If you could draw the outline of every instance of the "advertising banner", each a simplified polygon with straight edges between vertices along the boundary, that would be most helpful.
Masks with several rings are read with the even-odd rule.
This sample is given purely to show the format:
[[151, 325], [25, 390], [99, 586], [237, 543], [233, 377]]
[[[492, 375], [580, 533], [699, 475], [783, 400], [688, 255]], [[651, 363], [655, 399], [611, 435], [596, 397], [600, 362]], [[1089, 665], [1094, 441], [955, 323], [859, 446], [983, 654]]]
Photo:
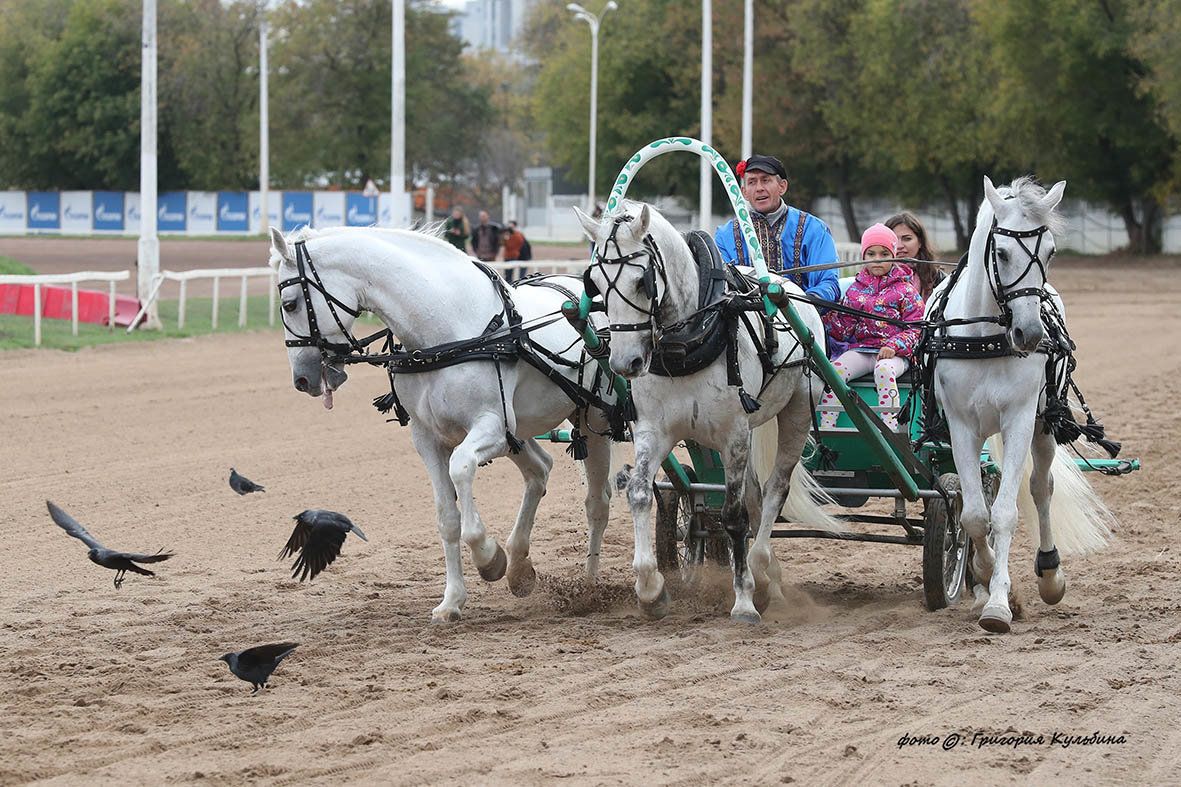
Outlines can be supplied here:
[[26, 230], [27, 202], [25, 193], [17, 191], [0, 191], [0, 233], [9, 234], [24, 234]]
[[318, 228], [343, 226], [344, 220], [345, 196], [343, 192], [323, 192], [319, 191], [314, 193], [315, 218], [314, 226]]
[[217, 230], [221, 232], [236, 232], [245, 233], [249, 231], [249, 219], [247, 193], [243, 192], [228, 192], [224, 191], [217, 194]]
[[255, 234], [269, 234], [270, 227], [281, 228], [281, 203], [282, 195], [275, 191], [268, 191], [269, 208], [268, 213], [268, 219], [265, 223], [261, 221], [261, 192], [253, 191], [248, 194], [250, 214], [250, 231]]
[[88, 191], [67, 191], [61, 193], [61, 208], [62, 212], [61, 229], [63, 233], [89, 235], [93, 229], [92, 222], [92, 193]]
[[157, 229], [161, 232], [182, 232], [186, 230], [186, 192], [165, 192], [158, 195]]
[[28, 192], [27, 208], [28, 212], [28, 229], [33, 230], [60, 230], [60, 198], [58, 192]]
[[121, 232], [124, 228], [124, 197], [123, 192], [104, 191], [97, 191], [93, 193], [93, 228], [98, 231], [112, 231]]
[[362, 193], [346, 193], [346, 225], [351, 226], [370, 226], [377, 224], [377, 197], [365, 197]]
[[217, 227], [217, 192], [188, 192], [188, 199], [187, 203], [188, 215], [187, 229], [190, 234], [203, 235], [212, 235], [216, 233]]
[[124, 233], [139, 234], [141, 226], [141, 195], [137, 192], [126, 192], [124, 195]]
[[303, 226], [311, 226], [313, 218], [313, 194], [309, 192], [282, 192], [282, 231], [287, 232]]

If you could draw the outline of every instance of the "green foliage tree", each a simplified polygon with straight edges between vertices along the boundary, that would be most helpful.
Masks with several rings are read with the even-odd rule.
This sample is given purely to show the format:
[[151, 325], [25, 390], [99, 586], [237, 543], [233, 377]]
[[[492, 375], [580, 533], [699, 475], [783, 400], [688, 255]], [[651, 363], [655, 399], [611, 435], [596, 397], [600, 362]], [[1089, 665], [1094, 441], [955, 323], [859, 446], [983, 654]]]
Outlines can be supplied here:
[[1130, 0], [1006, 0], [986, 3], [978, 0], [974, 16], [991, 37], [1005, 89], [993, 95], [1001, 132], [1011, 149], [1024, 152], [1020, 160], [1048, 179], [1068, 179], [1072, 195], [1108, 202], [1123, 218], [1133, 253], [1159, 251], [1163, 196], [1168, 192], [1178, 141], [1163, 128], [1156, 94], [1142, 90], [1148, 69], [1133, 55], [1134, 23]]
[[[1162, 122], [1175, 142], [1181, 139], [1181, 24], [1181, 6], [1174, 0], [1143, 0], [1131, 9], [1134, 28], [1131, 38], [1131, 53], [1147, 68], [1138, 85], [1141, 91], [1154, 97]], [[1160, 196], [1162, 200], [1177, 192], [1181, 182], [1181, 145], [1175, 145], [1172, 178]]]

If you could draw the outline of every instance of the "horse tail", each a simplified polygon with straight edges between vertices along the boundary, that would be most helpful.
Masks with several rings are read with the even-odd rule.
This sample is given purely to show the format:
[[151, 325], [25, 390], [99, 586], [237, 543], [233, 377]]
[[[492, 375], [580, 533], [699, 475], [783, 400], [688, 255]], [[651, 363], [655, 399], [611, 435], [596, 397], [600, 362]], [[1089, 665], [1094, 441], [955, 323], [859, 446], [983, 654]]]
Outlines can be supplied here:
[[[788, 496], [780, 513], [785, 518], [795, 523], [832, 533], [844, 535], [848, 532], [841, 521], [822, 509], [821, 505], [835, 505], [834, 501], [811, 475], [800, 460], [792, 471]], [[760, 481], [768, 479], [773, 468], [778, 450], [778, 431], [776, 419], [771, 419], [753, 430], [750, 460]], [[816, 445], [810, 436], [804, 448], [805, 456]]]
[[[1116, 518], [1086, 478], [1065, 446], [1057, 445], [1051, 468], [1053, 490], [1050, 509], [1050, 519], [1055, 546], [1063, 555], [1084, 555], [1101, 550], [1107, 546], [1117, 523]], [[1018, 487], [1017, 503], [1020, 520], [1028, 523], [1028, 531], [1036, 548], [1041, 548], [1036, 506], [1029, 488], [1032, 466], [1031, 457], [1027, 457], [1021, 482]], [[986, 444], [995, 461], [1002, 461], [1003, 443], [999, 435], [993, 435]]]

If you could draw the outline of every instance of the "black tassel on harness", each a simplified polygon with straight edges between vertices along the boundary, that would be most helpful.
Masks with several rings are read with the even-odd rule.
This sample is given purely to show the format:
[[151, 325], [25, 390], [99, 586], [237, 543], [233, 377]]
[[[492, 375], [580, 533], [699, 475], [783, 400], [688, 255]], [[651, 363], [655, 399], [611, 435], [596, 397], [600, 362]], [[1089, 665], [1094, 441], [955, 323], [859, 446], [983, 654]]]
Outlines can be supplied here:
[[574, 460], [581, 461], [586, 459], [589, 454], [587, 436], [581, 433], [579, 429], [575, 428], [571, 434], [571, 442], [566, 452], [571, 455]]
[[746, 392], [744, 388], [739, 387], [739, 397], [744, 411], [748, 414], [752, 413], [760, 409], [760, 403]]
[[510, 430], [506, 429], [506, 440], [510, 453], [518, 454], [524, 446], [523, 442], [513, 435]]
[[1074, 442], [1080, 437], [1097, 444], [1107, 452], [1112, 459], [1116, 458], [1122, 447], [1121, 443], [1106, 439], [1104, 426], [1096, 422], [1089, 412], [1086, 425], [1078, 425], [1070, 408], [1063, 399], [1048, 397], [1042, 416], [1045, 433], [1052, 433], [1057, 443], [1064, 444]]
[[409, 422], [410, 418], [408, 413], [402, 405], [392, 387], [390, 392], [373, 400], [373, 405], [381, 414], [388, 414], [392, 408], [395, 413], [395, 417], [401, 426], [406, 426]]

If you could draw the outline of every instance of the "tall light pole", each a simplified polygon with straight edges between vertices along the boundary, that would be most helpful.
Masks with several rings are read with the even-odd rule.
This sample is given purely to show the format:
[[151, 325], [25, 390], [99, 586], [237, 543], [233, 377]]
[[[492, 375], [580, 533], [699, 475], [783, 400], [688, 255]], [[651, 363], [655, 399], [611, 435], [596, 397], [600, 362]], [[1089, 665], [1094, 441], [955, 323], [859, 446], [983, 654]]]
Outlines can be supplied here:
[[745, 0], [744, 7], [744, 47], [743, 70], [741, 152], [742, 160], [746, 160], [752, 155], [753, 97], [753, 0]]
[[[159, 267], [159, 242], [157, 234], [157, 42], [157, 0], [143, 0], [142, 23], [141, 98], [141, 165], [140, 176], [141, 214], [140, 237], [138, 243], [137, 296], [142, 303], [148, 302]], [[146, 313], [144, 328], [156, 330], [162, 328], [156, 304], [153, 300]]]
[[601, 21], [607, 12], [618, 8], [614, 0], [610, 0], [597, 17], [576, 3], [569, 3], [566, 9], [575, 12], [575, 18], [587, 22], [590, 27], [592, 39], [591, 89], [590, 106], [589, 155], [587, 212], [592, 214], [595, 209], [594, 195], [595, 187], [596, 137], [597, 102], [597, 61], [598, 33]]
[[392, 0], [392, 76], [391, 99], [391, 223], [393, 227], [402, 228], [409, 226], [410, 217], [406, 208], [405, 179], [405, 0]]
[[[712, 145], [712, 5], [711, 0], [703, 0], [702, 5], [703, 16], [701, 78], [701, 142], [707, 145]], [[699, 228], [709, 229], [712, 208], [711, 203], [713, 175], [708, 160], [704, 156], [700, 159], [699, 182]]]
[[268, 24], [264, 17], [259, 25], [260, 47], [259, 69], [260, 77], [260, 94], [259, 98], [260, 116], [260, 128], [259, 177], [261, 209], [260, 214], [260, 234], [269, 234], [269, 121], [268, 98]]

